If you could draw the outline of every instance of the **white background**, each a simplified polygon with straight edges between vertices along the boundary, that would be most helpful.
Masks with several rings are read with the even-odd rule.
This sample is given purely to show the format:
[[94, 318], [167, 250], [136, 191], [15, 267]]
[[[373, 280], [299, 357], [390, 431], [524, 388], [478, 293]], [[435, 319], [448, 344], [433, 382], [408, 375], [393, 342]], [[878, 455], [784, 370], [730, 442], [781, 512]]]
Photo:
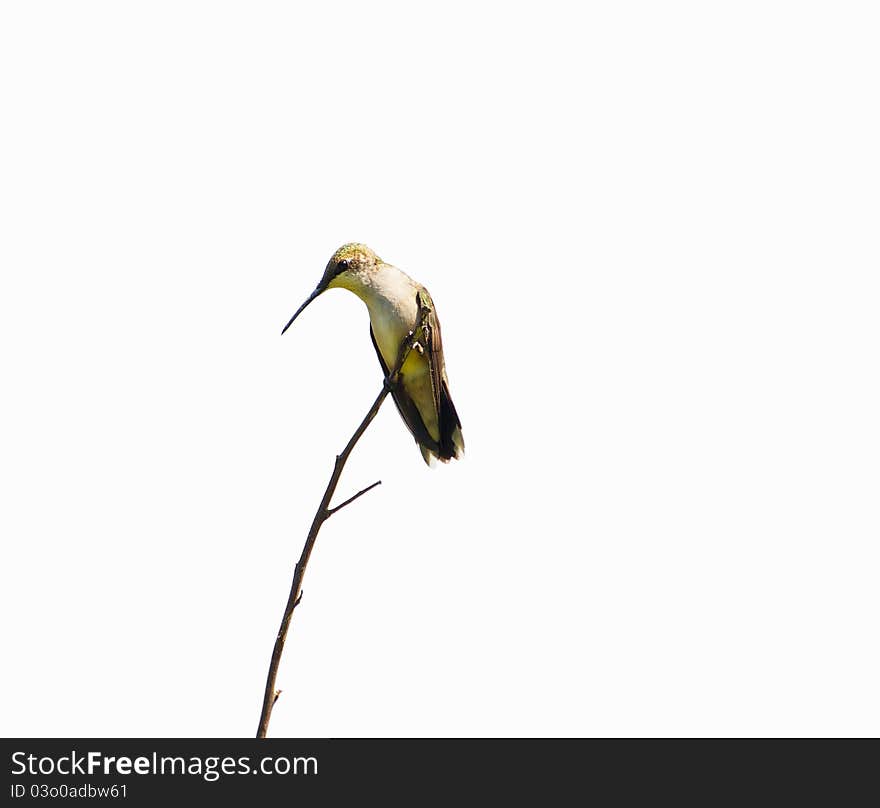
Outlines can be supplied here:
[[383, 484], [325, 524], [310, 564], [277, 684], [283, 689], [269, 732], [275, 736], [456, 735], [875, 735], [880, 733], [878, 333], [880, 162], [878, 23], [872, 3], [240, 3], [5, 3], [0, 12], [0, 440], [3, 648], [0, 733], [29, 736], [247, 736], [255, 733], [270, 650], [308, 526], [339, 451], [377, 394], [381, 380], [362, 303], [342, 290], [322, 296], [282, 339], [278, 334], [341, 242], [362, 240], [430, 288], [443, 325], [448, 369], [469, 452], [463, 461], [429, 471], [390, 401], [357, 448], [340, 483], [339, 499], [380, 478]]

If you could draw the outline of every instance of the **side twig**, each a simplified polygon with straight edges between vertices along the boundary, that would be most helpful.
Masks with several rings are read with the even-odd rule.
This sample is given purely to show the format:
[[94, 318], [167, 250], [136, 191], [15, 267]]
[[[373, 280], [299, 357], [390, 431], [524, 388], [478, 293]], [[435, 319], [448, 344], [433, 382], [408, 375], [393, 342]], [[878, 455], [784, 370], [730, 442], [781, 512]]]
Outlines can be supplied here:
[[313, 520], [299, 560], [295, 566], [290, 592], [281, 623], [274, 645], [265, 687], [257, 738], [266, 738], [273, 707], [281, 692], [275, 685], [281, 658], [294, 610], [302, 598], [302, 582], [308, 562], [321, 527], [330, 516], [381, 483], [377, 481], [334, 508], [329, 507], [345, 464], [354, 447], [375, 417], [389, 392], [393, 390], [405, 361], [426, 326], [429, 310], [420, 297], [419, 302], [420, 307], [417, 325], [402, 344], [396, 364], [385, 378], [382, 388], [366, 415], [341, 453], [337, 456], [329, 482]]
[[357, 493], [337, 506], [336, 506], [328, 510], [328, 517], [334, 514], [374, 488], [381, 484], [381, 480], [379, 480], [367, 487]]

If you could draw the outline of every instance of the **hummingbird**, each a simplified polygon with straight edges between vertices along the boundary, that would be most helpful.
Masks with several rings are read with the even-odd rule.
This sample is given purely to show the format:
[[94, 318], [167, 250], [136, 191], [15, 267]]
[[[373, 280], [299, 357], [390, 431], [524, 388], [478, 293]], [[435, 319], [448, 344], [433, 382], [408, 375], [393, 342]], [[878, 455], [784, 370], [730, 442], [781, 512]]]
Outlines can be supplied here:
[[426, 463], [431, 466], [437, 458], [444, 463], [463, 454], [464, 444], [460, 421], [450, 394], [442, 346], [440, 326], [433, 303], [427, 289], [399, 269], [385, 262], [370, 248], [361, 243], [350, 243], [342, 246], [332, 255], [316, 288], [291, 318], [282, 331], [282, 336], [305, 308], [327, 289], [342, 288], [351, 291], [367, 305], [370, 321], [370, 336], [385, 377], [396, 366], [401, 347], [418, 324], [421, 304], [428, 310], [426, 331], [415, 342], [404, 363], [391, 393], [400, 415], [416, 442]]

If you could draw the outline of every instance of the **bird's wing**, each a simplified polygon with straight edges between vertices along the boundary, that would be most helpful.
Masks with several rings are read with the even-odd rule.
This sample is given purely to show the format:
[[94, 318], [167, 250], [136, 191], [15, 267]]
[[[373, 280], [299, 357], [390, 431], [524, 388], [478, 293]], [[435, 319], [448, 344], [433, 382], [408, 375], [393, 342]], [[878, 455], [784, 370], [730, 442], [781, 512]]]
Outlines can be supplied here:
[[441, 397], [444, 360], [442, 350], [442, 339], [439, 321], [431, 298], [427, 290], [423, 290], [418, 293], [417, 299], [420, 305], [420, 311], [423, 305], [428, 311], [426, 319], [424, 335], [420, 336], [426, 350], [431, 376], [431, 384], [435, 409], [439, 414]]
[[435, 308], [429, 294], [424, 289], [418, 293], [420, 306], [425, 306], [428, 310], [426, 321], [426, 331], [423, 338], [429, 362], [434, 402], [438, 418], [440, 459], [444, 461], [460, 455], [464, 447], [460, 420], [454, 406], [449, 390], [442, 347], [442, 338], [440, 325]]

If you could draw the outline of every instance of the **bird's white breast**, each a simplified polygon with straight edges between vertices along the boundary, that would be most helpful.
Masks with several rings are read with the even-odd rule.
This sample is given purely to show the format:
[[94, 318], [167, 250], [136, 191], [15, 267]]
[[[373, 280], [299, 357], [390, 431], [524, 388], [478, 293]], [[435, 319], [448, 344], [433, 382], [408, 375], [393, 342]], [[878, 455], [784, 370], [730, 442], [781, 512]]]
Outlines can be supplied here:
[[374, 335], [387, 366], [391, 368], [396, 362], [401, 343], [416, 323], [418, 308], [416, 298], [418, 287], [406, 274], [394, 267], [384, 265], [381, 270], [367, 279], [360, 295], [367, 306]]

